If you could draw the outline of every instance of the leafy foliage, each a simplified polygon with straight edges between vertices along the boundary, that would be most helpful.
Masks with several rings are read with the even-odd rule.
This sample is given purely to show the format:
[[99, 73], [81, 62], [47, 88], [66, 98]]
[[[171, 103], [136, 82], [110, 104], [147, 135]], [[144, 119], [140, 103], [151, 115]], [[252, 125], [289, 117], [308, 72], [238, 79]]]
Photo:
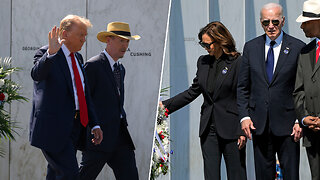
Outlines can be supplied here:
[[[27, 101], [29, 100], [25, 97], [19, 94], [21, 87], [16, 83], [10, 79], [10, 75], [17, 72], [22, 69], [15, 67], [11, 67], [11, 58], [9, 57], [5, 57], [4, 59], [0, 58], [0, 143], [3, 138], [7, 140], [15, 140], [14, 135], [17, 132], [13, 129], [17, 128], [16, 122], [11, 121], [10, 111], [5, 110], [4, 106], [9, 105], [14, 101], [18, 101], [23, 102], [23, 101]], [[0, 156], [4, 156], [4, 150], [0, 148]]]

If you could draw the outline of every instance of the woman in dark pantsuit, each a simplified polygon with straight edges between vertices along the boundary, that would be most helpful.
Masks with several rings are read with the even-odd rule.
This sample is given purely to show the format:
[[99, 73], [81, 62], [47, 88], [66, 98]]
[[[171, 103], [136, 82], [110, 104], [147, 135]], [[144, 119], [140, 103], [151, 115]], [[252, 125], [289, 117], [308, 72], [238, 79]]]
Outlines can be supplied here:
[[236, 51], [234, 39], [226, 27], [220, 22], [211, 22], [199, 31], [198, 37], [200, 45], [207, 50], [208, 54], [199, 57], [197, 64], [197, 72], [192, 84], [189, 89], [171, 98], [159, 103], [162, 104], [172, 113], [193, 101], [202, 93], [204, 101], [201, 107], [200, 128], [199, 134], [201, 142], [201, 146], [204, 163], [204, 172], [206, 180], [210, 180], [221, 179], [220, 170], [221, 158], [223, 154], [226, 164], [228, 180], [239, 180], [246, 179], [245, 154], [245, 148], [246, 140], [241, 131], [238, 116], [238, 112], [236, 98], [237, 81], [238, 77], [238, 71], [241, 59], [240, 53]]

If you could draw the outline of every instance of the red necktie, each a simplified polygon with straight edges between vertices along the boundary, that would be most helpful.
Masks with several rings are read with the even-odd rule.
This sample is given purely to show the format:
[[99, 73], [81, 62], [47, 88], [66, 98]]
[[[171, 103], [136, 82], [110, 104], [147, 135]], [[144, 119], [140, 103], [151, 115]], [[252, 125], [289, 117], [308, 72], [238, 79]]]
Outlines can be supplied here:
[[318, 41], [318, 47], [316, 51], [316, 64], [317, 62], [319, 57], [320, 49], [320, 41]]
[[77, 92], [78, 100], [79, 104], [80, 116], [80, 121], [83, 126], [86, 127], [88, 123], [88, 117], [87, 106], [85, 97], [81, 80], [78, 69], [76, 63], [74, 55], [74, 53], [72, 53], [71, 52], [70, 57], [71, 55], [72, 65], [74, 76]]

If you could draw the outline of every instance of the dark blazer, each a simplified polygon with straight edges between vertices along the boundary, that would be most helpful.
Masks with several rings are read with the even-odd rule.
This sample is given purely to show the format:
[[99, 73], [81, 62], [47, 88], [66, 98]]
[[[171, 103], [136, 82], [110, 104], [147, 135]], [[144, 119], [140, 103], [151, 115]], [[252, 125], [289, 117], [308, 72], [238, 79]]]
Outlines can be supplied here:
[[[61, 48], [55, 55], [48, 58], [47, 53], [48, 46], [44, 46], [38, 50], [34, 58], [34, 65], [31, 71], [31, 76], [34, 81], [33, 102], [30, 125], [30, 140], [32, 145], [49, 152], [60, 152], [66, 143], [70, 143], [66, 137], [70, 137], [73, 129], [75, 112], [74, 94], [71, 77], [66, 58]], [[88, 111], [89, 121], [89, 128], [99, 124], [98, 123], [91, 99], [88, 92], [88, 88], [85, 74], [83, 73], [85, 81], [85, 93]], [[82, 57], [79, 53], [75, 53], [78, 60], [83, 61]], [[84, 72], [82, 67], [81, 70]]]
[[[298, 62], [297, 74], [296, 79], [294, 94], [294, 98], [295, 102], [297, 115], [300, 121], [305, 117], [310, 115], [313, 116], [320, 116], [320, 91], [319, 93], [320, 87], [320, 63], [315, 64], [316, 58], [316, 40], [313, 40], [301, 50], [301, 53]], [[311, 146], [312, 141], [319, 141], [319, 133], [315, 133], [311, 130], [309, 128], [305, 127], [303, 131], [304, 138], [303, 145], [307, 147]], [[317, 134], [317, 137], [314, 136]]]
[[304, 45], [303, 42], [293, 37], [283, 33], [283, 38], [280, 52], [278, 60], [271, 83], [269, 84], [265, 67], [265, 34], [247, 42], [244, 47], [243, 58], [240, 68], [238, 87], [238, 99], [239, 117], [240, 119], [247, 116], [251, 118], [256, 129], [256, 135], [260, 135], [264, 131], [267, 120], [269, 117], [269, 127], [275, 136], [281, 136], [290, 135], [292, 132], [292, 128], [296, 119], [296, 115], [294, 109], [294, 105], [292, 93], [294, 88], [295, 79], [297, 64], [297, 60], [301, 49]]
[[214, 61], [214, 57], [208, 55], [200, 56], [197, 63], [197, 71], [196, 76], [193, 80], [193, 84], [185, 91], [167, 100], [163, 101], [164, 106], [169, 110], [169, 113], [172, 113], [177, 110], [188, 104], [194, 100], [201, 94], [203, 95], [204, 101], [201, 107], [200, 126], [199, 132], [199, 136], [202, 136], [206, 128], [213, 112], [214, 116], [215, 122], [217, 132], [219, 136], [225, 139], [237, 139], [240, 134], [240, 124], [238, 118], [238, 111], [236, 101], [236, 94], [237, 80], [238, 68], [241, 57], [234, 59], [229, 58], [221, 62], [228, 70], [226, 74], [220, 73], [218, 74], [217, 81], [215, 84], [215, 92], [213, 96], [211, 96], [207, 89], [208, 75], [210, 66], [212, 66]]
[[[94, 150], [99, 150], [107, 152], [110, 152], [114, 150], [118, 142], [119, 132], [121, 127], [127, 128], [126, 116], [125, 112], [123, 108], [124, 100], [124, 83], [125, 69], [121, 63], [120, 67], [121, 79], [120, 97], [118, 90], [111, 67], [109, 62], [107, 58], [103, 52], [98, 55], [93, 57], [86, 62], [85, 66], [85, 70], [87, 74], [92, 99], [94, 104], [96, 108], [97, 116], [99, 120], [101, 128], [104, 134], [104, 139], [100, 145], [96, 146], [89, 144], [89, 149]], [[134, 146], [131, 138], [129, 134], [130, 145], [134, 150]], [[120, 119], [120, 115], [121, 113], [124, 119]], [[91, 137], [89, 137], [87, 141], [91, 141]]]

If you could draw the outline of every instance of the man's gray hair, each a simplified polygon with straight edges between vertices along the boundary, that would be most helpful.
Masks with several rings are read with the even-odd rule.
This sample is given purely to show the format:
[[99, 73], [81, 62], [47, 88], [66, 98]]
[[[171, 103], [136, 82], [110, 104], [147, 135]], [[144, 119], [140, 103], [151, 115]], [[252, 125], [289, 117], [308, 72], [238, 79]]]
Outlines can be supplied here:
[[280, 16], [283, 17], [283, 9], [281, 5], [276, 3], [267, 3], [269, 4], [265, 4], [261, 9], [260, 14], [260, 20], [262, 17], [262, 12], [263, 10], [267, 10], [277, 8], [279, 8], [280, 12]]

